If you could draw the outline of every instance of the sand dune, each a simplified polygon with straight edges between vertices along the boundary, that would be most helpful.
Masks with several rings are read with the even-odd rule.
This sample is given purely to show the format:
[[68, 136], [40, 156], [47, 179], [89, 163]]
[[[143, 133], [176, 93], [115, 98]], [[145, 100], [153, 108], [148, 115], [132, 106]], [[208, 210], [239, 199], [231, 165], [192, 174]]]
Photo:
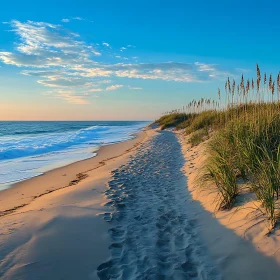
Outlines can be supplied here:
[[245, 191], [237, 200], [232, 210], [221, 211], [217, 211], [215, 201], [217, 194], [212, 185], [201, 186], [198, 179], [201, 166], [207, 155], [205, 142], [192, 148], [188, 140], [182, 132], [177, 132], [176, 134], [180, 142], [185, 161], [183, 169], [188, 178], [188, 187], [193, 201], [193, 205], [199, 205], [200, 210], [198, 215], [199, 219], [202, 223], [201, 233], [213, 254], [213, 257], [218, 259], [227, 279], [271, 279], [278, 278], [280, 271], [280, 254], [279, 250], [280, 246], [279, 230], [276, 229], [271, 235], [267, 235], [269, 228], [269, 224], [265, 215], [259, 209], [260, 204], [252, 193]]

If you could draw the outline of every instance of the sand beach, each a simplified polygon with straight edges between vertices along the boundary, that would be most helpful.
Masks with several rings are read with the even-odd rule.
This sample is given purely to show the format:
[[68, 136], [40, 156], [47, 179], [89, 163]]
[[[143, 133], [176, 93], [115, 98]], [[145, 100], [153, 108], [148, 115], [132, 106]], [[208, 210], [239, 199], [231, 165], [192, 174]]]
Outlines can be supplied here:
[[[198, 167], [200, 154], [202, 147], [192, 149], [184, 144], [178, 133], [148, 129], [132, 140], [104, 147], [98, 153], [97, 157], [51, 171], [41, 176], [24, 181], [1, 193], [1, 200], [14, 208], [5, 208], [1, 202], [0, 235], [0, 246], [1, 258], [0, 271], [1, 279], [156, 279], [160, 277], [168, 279], [275, 279], [280, 271], [279, 259], [276, 254], [266, 254], [269, 245], [277, 249], [279, 242], [277, 236], [269, 237], [259, 232], [250, 231], [251, 224], [246, 220], [247, 215], [230, 212], [214, 215], [211, 194], [197, 195], [195, 188], [195, 171]], [[78, 174], [86, 175], [73, 183]]]

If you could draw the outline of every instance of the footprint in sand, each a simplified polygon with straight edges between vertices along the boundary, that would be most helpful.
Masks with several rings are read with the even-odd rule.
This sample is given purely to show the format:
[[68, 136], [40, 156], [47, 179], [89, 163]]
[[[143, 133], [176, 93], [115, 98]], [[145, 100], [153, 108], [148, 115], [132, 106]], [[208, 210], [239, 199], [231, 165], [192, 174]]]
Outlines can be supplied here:
[[[111, 226], [109, 233], [111, 237], [111, 243], [110, 248], [111, 256], [108, 262], [101, 264], [98, 268], [98, 275], [100, 279], [121, 279], [125, 280], [162, 279], [221, 279], [213, 263], [208, 259], [206, 251], [202, 248], [196, 233], [197, 227], [196, 221], [188, 216], [188, 194], [184, 175], [181, 171], [184, 163], [180, 145], [175, 135], [170, 132], [163, 132], [143, 144], [134, 155], [129, 158], [129, 162], [112, 172], [113, 178], [108, 183], [108, 189], [105, 193], [109, 201], [106, 205], [112, 211], [104, 213], [103, 217]], [[191, 162], [190, 169], [195, 168]]]

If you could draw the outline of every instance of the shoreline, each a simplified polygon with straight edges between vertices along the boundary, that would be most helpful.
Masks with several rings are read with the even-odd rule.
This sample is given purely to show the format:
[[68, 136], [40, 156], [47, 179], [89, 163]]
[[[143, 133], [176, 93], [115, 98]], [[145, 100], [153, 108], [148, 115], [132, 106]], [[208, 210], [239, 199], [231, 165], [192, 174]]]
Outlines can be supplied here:
[[[52, 167], [43, 171], [42, 170], [40, 174], [27, 178], [23, 179], [19, 181], [9, 182], [0, 184], [0, 193], [13, 187], [17, 185], [26, 181], [28, 181], [37, 177], [39, 177], [49, 172], [57, 169], [66, 167], [72, 164], [73, 164], [86, 160], [91, 159], [96, 156], [98, 151], [103, 147], [108, 146], [106, 145], [104, 146], [96, 146], [95, 148], [91, 148], [94, 149], [89, 153], [94, 154], [90, 157], [86, 158], [75, 161], [71, 161], [67, 162], [66, 163], [61, 165], [59, 164], [52, 164]], [[117, 144], [120, 142], [116, 142], [118, 143], [108, 144], [111, 145]], [[131, 140], [132, 139], [130, 139], [123, 141], [123, 142]], [[41, 168], [44, 169], [44, 167]]]
[[[19, 279], [69, 279], [99, 279], [97, 273], [110, 263], [111, 254], [115, 244], [111, 235], [115, 226], [122, 226], [111, 222], [115, 214], [111, 207], [113, 198], [117, 204], [122, 202], [117, 198], [124, 198], [123, 194], [133, 191], [132, 201], [139, 190], [138, 199], [129, 205], [136, 208], [129, 215], [136, 243], [143, 224], [139, 220], [144, 213], [136, 202], [144, 203], [144, 209], [150, 208], [146, 214], [151, 223], [146, 223], [144, 227], [150, 232], [154, 225], [166, 226], [166, 231], [174, 228], [167, 225], [176, 221], [177, 210], [188, 217], [184, 222], [185, 226], [178, 224], [178, 230], [167, 236], [177, 239], [176, 243], [179, 247], [194, 248], [189, 260], [195, 257], [200, 264], [209, 264], [206, 258], [224, 275], [223, 279], [233, 280], [237, 279], [274, 279], [280, 272], [279, 262], [275, 256], [269, 256], [257, 247], [270, 245], [267, 250], [271, 250], [271, 243], [267, 243], [270, 237], [260, 239], [258, 245], [252, 241], [252, 236], [259, 237], [254, 230], [248, 239], [240, 233], [240, 229], [246, 229], [253, 224], [247, 223], [246, 216], [238, 216], [234, 211], [213, 212], [212, 193], [199, 193], [194, 179], [203, 155], [202, 145], [191, 149], [177, 132], [162, 132], [156, 129], [147, 128], [133, 139], [104, 147], [96, 157], [61, 168], [50, 172], [44, 176], [45, 185], [36, 185], [37, 177], [27, 180], [17, 187], [18, 192], [6, 198], [15, 202], [14, 197], [21, 197], [21, 191], [34, 191], [36, 186], [42, 191], [57, 180], [69, 179], [70, 175], [82, 174], [87, 176], [77, 178], [71, 187], [64, 186], [33, 197], [25, 197], [20, 200], [32, 199], [24, 207], [16, 209], [0, 218], [0, 278], [4, 280]], [[164, 220], [162, 224], [156, 221], [163, 221], [161, 216], [170, 215], [171, 211], [176, 216], [168, 222]], [[179, 233], [189, 228], [184, 234], [190, 234], [190, 239], [186, 237], [182, 243], [178, 242], [182, 237]], [[275, 251], [280, 245], [280, 240], [274, 238]], [[126, 190], [115, 188], [121, 180]], [[156, 211], [160, 205], [165, 211]], [[82, 168], [83, 172], [78, 173], [77, 167]], [[188, 246], [183, 242], [191, 241]], [[123, 207], [122, 212], [130, 208]], [[142, 191], [150, 196], [142, 195]], [[127, 216], [123, 213], [119, 218]], [[67, 171], [68, 176], [62, 176]], [[125, 230], [128, 224], [123, 224]], [[175, 159], [172, 151], [176, 152]], [[159, 238], [166, 236], [159, 234]], [[151, 219], [152, 212], [155, 217]], [[149, 193], [153, 190], [153, 196]], [[177, 238], [173, 237], [178, 233]]]
[[104, 146], [111, 145], [126, 141], [135, 137], [134, 135], [139, 132], [147, 126], [150, 122], [138, 121], [107, 121], [73, 122], [69, 121], [58, 124], [54, 122], [44, 125], [37, 122], [33, 122], [26, 124], [15, 123], [15, 124], [1, 126], [1, 155], [2, 171], [0, 175], [0, 192], [9, 188], [19, 183], [35, 177], [41, 176], [46, 172], [94, 157], [97, 150]]
[[[108, 201], [104, 193], [108, 188], [107, 184], [112, 177], [112, 171], [126, 163], [131, 155], [145, 142], [147, 135], [145, 130], [136, 134], [136, 138], [115, 144], [102, 147], [98, 152], [98, 156], [50, 171], [41, 176], [30, 179], [20, 183], [13, 188], [6, 190], [5, 197], [8, 203], [13, 203], [17, 206], [20, 201], [26, 201], [26, 205], [12, 210], [0, 218], [0, 278], [4, 280], [17, 279], [85, 279], [98, 280], [97, 269], [100, 264], [109, 258], [110, 237], [109, 232], [110, 226], [106, 221], [105, 217], [109, 209], [107, 205]], [[87, 174], [68, 188], [69, 179], [76, 178], [77, 173]], [[54, 188], [67, 179], [67, 186]], [[42, 194], [34, 198], [34, 192]], [[22, 193], [25, 194], [21, 200]], [[1, 200], [5, 199], [1, 195]]]
[[42, 196], [57, 190], [69, 187], [78, 184], [79, 182], [87, 177], [86, 173], [105, 165], [107, 161], [118, 157], [130, 151], [145, 139], [145, 133], [146, 127], [137, 133], [133, 134], [134, 138], [120, 142], [103, 146], [102, 146], [96, 151], [93, 152], [97, 155], [90, 158], [82, 160], [60, 167], [52, 169], [34, 177], [18, 182], [11, 184], [9, 188], [0, 191], [0, 217], [8, 214], [14, 212], [14, 211], [27, 205], [35, 199]]

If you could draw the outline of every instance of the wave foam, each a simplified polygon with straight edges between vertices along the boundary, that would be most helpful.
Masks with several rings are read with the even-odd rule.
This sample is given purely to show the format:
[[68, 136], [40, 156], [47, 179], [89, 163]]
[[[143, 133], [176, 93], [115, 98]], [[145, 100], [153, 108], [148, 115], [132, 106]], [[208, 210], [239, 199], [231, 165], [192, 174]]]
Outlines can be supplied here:
[[132, 138], [132, 134], [137, 132], [147, 124], [145, 123], [138, 123], [131, 125], [101, 126], [97, 125], [74, 131], [70, 131], [55, 133], [49, 133], [34, 135], [15, 135], [0, 137], [0, 162], [1, 166], [0, 173], [0, 190], [3, 184], [11, 183], [37, 176], [48, 170], [94, 156], [93, 150], [100, 146], [120, 142]]

